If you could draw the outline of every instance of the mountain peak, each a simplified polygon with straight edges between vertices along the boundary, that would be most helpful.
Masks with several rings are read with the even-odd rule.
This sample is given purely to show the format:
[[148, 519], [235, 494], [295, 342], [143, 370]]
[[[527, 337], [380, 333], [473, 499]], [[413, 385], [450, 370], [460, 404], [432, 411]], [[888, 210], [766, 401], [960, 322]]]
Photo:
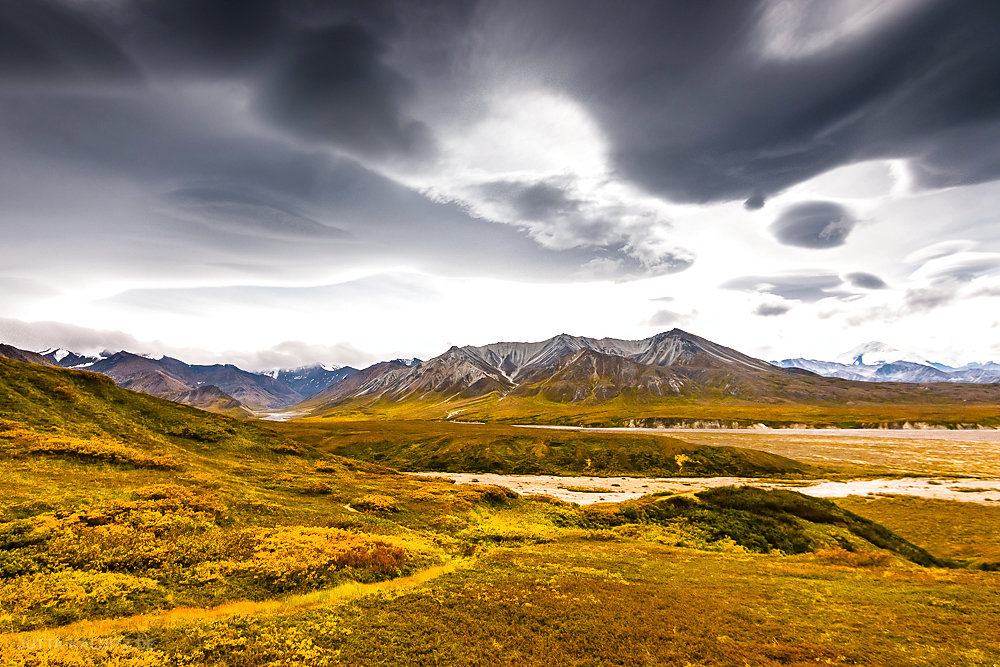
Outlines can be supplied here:
[[922, 364], [926, 363], [926, 359], [921, 355], [902, 351], [881, 341], [871, 341], [857, 346], [835, 358], [835, 362], [847, 365], [874, 365], [902, 361], [907, 361]]

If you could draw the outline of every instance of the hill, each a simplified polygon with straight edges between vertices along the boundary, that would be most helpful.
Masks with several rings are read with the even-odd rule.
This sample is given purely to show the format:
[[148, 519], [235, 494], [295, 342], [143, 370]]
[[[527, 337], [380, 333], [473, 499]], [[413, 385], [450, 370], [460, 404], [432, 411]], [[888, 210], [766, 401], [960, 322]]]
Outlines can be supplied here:
[[0, 344], [0, 357], [22, 362], [51, 366], [56, 365], [43, 355], [37, 353], [24, 350], [5, 344]]
[[693, 445], [681, 439], [658, 435], [619, 433], [585, 433], [569, 431], [544, 431], [492, 424], [462, 424], [412, 421], [396, 422], [342, 422], [322, 420], [297, 420], [274, 424], [275, 429], [299, 441], [331, 453], [381, 464], [408, 471], [488, 472], [501, 474], [679, 476], [703, 477], [716, 476], [745, 476], [750, 477], [813, 474], [819, 470], [782, 456], [738, 447]]

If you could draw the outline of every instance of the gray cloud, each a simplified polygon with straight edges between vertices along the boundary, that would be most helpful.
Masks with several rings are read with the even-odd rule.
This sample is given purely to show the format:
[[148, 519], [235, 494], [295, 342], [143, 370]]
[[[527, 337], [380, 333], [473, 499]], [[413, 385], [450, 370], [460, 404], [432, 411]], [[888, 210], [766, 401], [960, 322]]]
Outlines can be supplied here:
[[98, 330], [57, 322], [27, 322], [11, 318], [0, 318], [0, 340], [16, 347], [37, 351], [52, 347], [63, 347], [84, 354], [96, 354], [106, 350], [116, 351], [126, 349], [138, 353], [152, 352], [152, 346], [122, 331]]
[[643, 209], [622, 204], [588, 201], [571, 194], [574, 184], [568, 179], [553, 179], [538, 182], [505, 180], [482, 183], [474, 188], [475, 194], [501, 211], [500, 217], [528, 230], [531, 236], [547, 247], [560, 248], [592, 248], [598, 256], [585, 266], [581, 275], [630, 279], [675, 273], [686, 270], [693, 264], [695, 257], [690, 251], [665, 243], [656, 232], [670, 228], [670, 223], [657, 215]]
[[959, 287], [955, 282], [943, 282], [929, 286], [907, 290], [904, 299], [903, 312], [908, 313], [918, 313], [927, 312], [951, 303], [958, 297]]
[[607, 252], [595, 247], [545, 248], [519, 229], [472, 217], [458, 206], [434, 201], [350, 159], [297, 147], [259, 134], [244, 118], [229, 116], [227, 104], [212, 91], [197, 87], [161, 92], [143, 89], [107, 95], [85, 90], [27, 96], [6, 92], [0, 87], [0, 152], [17, 157], [18, 169], [5, 171], [0, 181], [0, 212], [3, 216], [7, 251], [26, 260], [25, 271], [32, 271], [44, 238], [61, 238], [61, 243], [44, 251], [48, 277], [57, 285], [61, 276], [111, 275], [117, 277], [183, 275], [209, 277], [256, 275], [261, 278], [320, 272], [335, 265], [399, 263], [447, 274], [486, 274], [561, 280]]
[[576, 215], [581, 212], [582, 202], [568, 196], [563, 188], [553, 183], [542, 182], [532, 183], [524, 183], [512, 181], [499, 181], [480, 185], [479, 190], [490, 200], [504, 204], [512, 208], [515, 215], [520, 219], [535, 220], [548, 220], [557, 216]]
[[764, 303], [757, 306], [754, 310], [755, 315], [766, 317], [779, 316], [785, 314], [791, 310], [791, 306], [784, 304], [768, 304]]
[[317, 344], [298, 341], [285, 341], [266, 349], [252, 352], [235, 350], [218, 353], [194, 348], [181, 348], [158, 341], [145, 341], [120, 331], [94, 329], [57, 322], [30, 322], [9, 318], [0, 318], [0, 341], [25, 349], [40, 351], [50, 348], [63, 348], [82, 354], [95, 355], [105, 351], [127, 350], [139, 354], [164, 354], [187, 362], [200, 364], [231, 363], [250, 371], [261, 371], [276, 368], [291, 368], [319, 362], [346, 365], [366, 365], [376, 360], [376, 356], [347, 343]]
[[997, 273], [1000, 269], [1000, 255], [981, 253], [965, 253], [957, 252], [953, 254], [941, 254], [934, 257], [931, 261], [938, 264], [934, 269], [926, 273], [928, 279], [927, 284], [906, 290], [901, 310], [904, 314], [928, 312], [954, 302], [964, 296], [972, 297], [993, 296], [996, 291], [996, 287], [988, 286], [971, 291], [966, 289], [969, 283], [977, 279]]
[[884, 280], [874, 274], [863, 272], [853, 272], [846, 274], [845, 278], [852, 286], [871, 290], [884, 289], [888, 287]]
[[361, 350], [348, 343], [340, 343], [329, 345], [307, 343], [300, 341], [284, 341], [270, 348], [250, 353], [238, 351], [229, 351], [217, 355], [218, 360], [234, 364], [241, 368], [255, 372], [270, 370], [276, 368], [294, 368], [317, 363], [329, 363], [354, 366], [360, 368], [368, 365], [377, 359], [371, 352]]
[[834, 273], [800, 273], [798, 274], [784, 274], [768, 276], [747, 276], [726, 282], [721, 287], [728, 289], [771, 294], [785, 299], [810, 303], [832, 297], [838, 298], [851, 297], [852, 293], [838, 289], [843, 285], [843, 280]]
[[314, 237], [345, 238], [351, 235], [341, 229], [326, 225], [302, 215], [279, 203], [265, 201], [259, 196], [252, 195], [236, 190], [196, 186], [171, 191], [165, 199], [172, 205], [173, 213], [219, 229], [272, 237]]
[[830, 248], [844, 244], [856, 222], [846, 208], [833, 202], [814, 201], [796, 204], [786, 208], [768, 229], [782, 243], [793, 246], [818, 249]]
[[[992, 147], [1000, 136], [1000, 101], [992, 93], [1000, 76], [1000, 47], [991, 29], [1000, 19], [1000, 6], [987, 2], [956, 3], [943, 0], [904, 4], [882, 22], [841, 36], [836, 30], [857, 16], [842, 15], [850, 3], [798, 3], [778, 22], [774, 2], [702, 2], [697, 13], [677, 4], [638, 0], [623, 12], [618, 2], [594, 2], [584, 12], [568, 0], [452, 3], [368, 3], [359, 1], [251, 0], [234, 5], [224, 0], [155, 0], [81, 5], [46, 0], [0, 7], [4, 70], [39, 77], [36, 68], [95, 73], [144, 69], [149, 76], [239, 77], [259, 100], [267, 117], [290, 129], [363, 155], [414, 154], [432, 146], [431, 119], [416, 119], [412, 111], [423, 94], [444, 97], [434, 103], [444, 108], [486, 77], [508, 77], [558, 90], [581, 102], [600, 125], [621, 175], [653, 191], [683, 202], [743, 199], [751, 209], [788, 186], [840, 165], [878, 157], [910, 159], [918, 183], [931, 187], [987, 181], [1000, 175]], [[777, 44], [786, 53], [768, 53]]]
[[938, 282], [956, 281], [961, 283], [970, 282], [975, 279], [995, 272], [1000, 269], [1000, 255], [992, 255], [990, 256], [979, 256], [960, 258], [932, 272], [931, 276]]
[[63, 4], [46, 0], [32, 0], [31, 2], [3, 3], [0, 7], [0, 81], [61, 82], [76, 80], [105, 80], [133, 82], [139, 78], [139, 71], [122, 49], [82, 12]]
[[681, 314], [668, 310], [658, 310], [647, 322], [647, 324], [660, 327], [667, 327], [675, 325], [684, 318]]

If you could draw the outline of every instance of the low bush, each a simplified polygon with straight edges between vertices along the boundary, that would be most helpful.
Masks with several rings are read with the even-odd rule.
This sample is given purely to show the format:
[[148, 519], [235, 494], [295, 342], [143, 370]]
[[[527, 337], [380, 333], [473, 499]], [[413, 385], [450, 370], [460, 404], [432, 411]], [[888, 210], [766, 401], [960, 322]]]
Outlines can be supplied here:
[[831, 564], [852, 567], [883, 567], [889, 565], [892, 561], [892, 556], [883, 552], [871, 551], [853, 552], [843, 548], [818, 549], [815, 553], [816, 557]]
[[41, 573], [10, 579], [0, 584], [0, 628], [5, 632], [25, 630], [51, 623], [64, 624], [94, 615], [130, 615], [161, 606], [166, 593], [154, 579], [113, 572], [95, 572], [67, 570], [51, 573]]
[[399, 511], [400, 507], [395, 499], [388, 496], [376, 494], [368, 494], [355, 499], [350, 502], [350, 506], [355, 509], [362, 511], [367, 511], [383, 513]]

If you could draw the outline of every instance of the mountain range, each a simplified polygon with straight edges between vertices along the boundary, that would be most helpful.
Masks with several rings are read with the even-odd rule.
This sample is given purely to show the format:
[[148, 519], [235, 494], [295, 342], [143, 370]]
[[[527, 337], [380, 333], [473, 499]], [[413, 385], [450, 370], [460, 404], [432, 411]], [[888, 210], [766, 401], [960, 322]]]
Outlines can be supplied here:
[[881, 342], [874, 341], [857, 347], [839, 356], [834, 361], [828, 361], [800, 358], [783, 359], [772, 364], [785, 368], [801, 368], [826, 377], [836, 377], [855, 381], [920, 383], [941, 382], [987, 384], [1000, 382], [1000, 364], [989, 362], [977, 362], [955, 367], [925, 359], [920, 355], [901, 351]]
[[317, 364], [293, 369], [275, 369], [266, 373], [254, 373], [243, 370], [231, 364], [193, 365], [171, 357], [154, 358], [124, 351], [103, 353], [97, 356], [82, 355], [65, 349], [51, 349], [38, 353], [19, 351], [22, 355], [34, 355], [34, 362], [101, 373], [112, 378], [119, 386], [204, 409], [241, 417], [252, 417], [259, 413], [291, 406], [357, 371], [353, 368]]
[[[1000, 387], [997, 383], [998, 364], [973, 364], [960, 368], [913, 361], [882, 344], [868, 344], [850, 352], [851, 364], [800, 359], [770, 363], [675, 328], [642, 340], [585, 337], [562, 334], [541, 342], [500, 342], [482, 346], [455, 346], [428, 361], [401, 359], [377, 363], [364, 369], [319, 365], [254, 374], [230, 364], [192, 365], [169, 357], [153, 358], [122, 351], [89, 357], [60, 349], [38, 354], [4, 346], [0, 354], [21, 360], [105, 373], [121, 386], [201, 408], [246, 418], [290, 408], [284, 415], [374, 415], [429, 418], [462, 418], [575, 421], [599, 412], [607, 422], [626, 414], [665, 415], [683, 412], [687, 416], [710, 414], [748, 415], [752, 418], [782, 413], [781, 423], [794, 423], [803, 406], [835, 406], [831, 423], [870, 423], [887, 423], [911, 418], [900, 406], [936, 405], [931, 418], [953, 423], [975, 406], [974, 423], [999, 419]], [[859, 404], [873, 409], [858, 412]]]
[[[598, 339], [562, 334], [541, 342], [504, 342], [481, 346], [455, 347], [415, 367], [393, 362], [378, 363], [330, 386], [295, 407], [298, 411], [311, 415], [370, 414], [449, 416], [495, 418], [500, 414], [511, 414], [513, 419], [528, 419], [541, 413], [562, 415], [566, 406], [617, 406], [622, 412], [641, 406], [689, 405], [693, 403], [731, 404], [816, 405], [966, 403], [993, 407], [1000, 399], [1000, 385], [958, 386], [954, 383], [922, 384], [860, 382], [828, 377], [793, 365], [785, 367], [760, 360], [676, 328], [643, 340]], [[886, 376], [894, 368], [886, 364]]]

